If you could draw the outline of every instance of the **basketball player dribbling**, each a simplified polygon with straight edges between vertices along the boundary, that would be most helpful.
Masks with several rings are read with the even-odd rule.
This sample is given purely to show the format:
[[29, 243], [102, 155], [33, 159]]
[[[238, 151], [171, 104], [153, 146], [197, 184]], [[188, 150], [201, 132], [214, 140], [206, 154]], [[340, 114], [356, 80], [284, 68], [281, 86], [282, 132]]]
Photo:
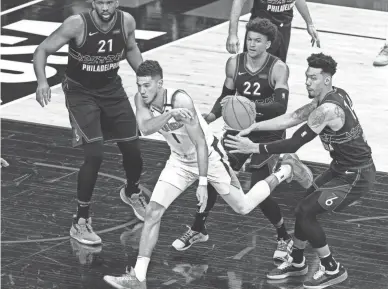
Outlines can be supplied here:
[[109, 276], [104, 277], [105, 281], [116, 288], [130, 288], [135, 289], [146, 288], [146, 275], [150, 257], [158, 239], [161, 218], [166, 210], [174, 200], [194, 182], [199, 178], [199, 184], [196, 192], [199, 203], [199, 212], [203, 212], [207, 204], [207, 190], [211, 187], [222, 196], [234, 211], [240, 214], [247, 214], [261, 202], [268, 197], [271, 192], [281, 181], [295, 179], [304, 187], [311, 186], [312, 176], [307, 167], [300, 162], [296, 155], [286, 155], [279, 170], [255, 184], [247, 194], [242, 191], [239, 181], [230, 167], [225, 152], [217, 139], [213, 135], [209, 127], [194, 104], [190, 96], [184, 90], [167, 89], [163, 88], [163, 72], [158, 62], [147, 60], [140, 65], [137, 71], [137, 78], [138, 92], [135, 97], [137, 111], [136, 116], [141, 131], [146, 135], [158, 132], [163, 135], [171, 149], [171, 154], [157, 182], [146, 210], [145, 222], [140, 240], [139, 253], [134, 269], [119, 277]]
[[[373, 187], [376, 175], [376, 169], [372, 158], [372, 154], [357, 116], [353, 109], [353, 104], [348, 94], [343, 89], [332, 86], [332, 78], [337, 69], [337, 64], [332, 57], [321, 53], [311, 55], [308, 59], [308, 68], [306, 72], [306, 86], [310, 98], [314, 98], [312, 102], [300, 108], [293, 113], [285, 114], [276, 118], [255, 124], [243, 131], [237, 136], [229, 136], [230, 140], [226, 140], [226, 146], [231, 147], [233, 152], [246, 153], [293, 153], [319, 135], [324, 148], [329, 151], [332, 161], [329, 168], [316, 178], [312, 186], [307, 191], [307, 195], [299, 203], [295, 211], [296, 217], [293, 248], [286, 261], [267, 274], [268, 279], [282, 279], [287, 277], [304, 275], [308, 273], [308, 266], [303, 253], [308, 241], [314, 249], [320, 260], [319, 269], [303, 283], [305, 288], [320, 289], [340, 283], [347, 279], [347, 272], [343, 265], [334, 259], [327, 243], [325, 232], [318, 221], [317, 216], [327, 212], [340, 212], [370, 191]], [[255, 130], [262, 130], [285, 129], [304, 123], [289, 139], [279, 141], [256, 144], [244, 136]]]
[[42, 107], [49, 104], [51, 98], [50, 89], [45, 73], [47, 57], [57, 51], [65, 44], [69, 42], [69, 51], [68, 64], [62, 86], [73, 132], [73, 146], [80, 146], [84, 153], [84, 161], [78, 173], [77, 194], [78, 205], [77, 213], [70, 230], [70, 236], [83, 244], [94, 245], [101, 243], [101, 238], [92, 230], [89, 209], [93, 191], [103, 157], [103, 141], [110, 140], [116, 141], [123, 157], [123, 164], [127, 180], [126, 186], [119, 192], [123, 201], [133, 207], [136, 216], [140, 219], [144, 220], [146, 201], [143, 194], [138, 186], [143, 164], [139, 147], [138, 130], [135, 116], [122, 84], [121, 79], [118, 75], [119, 63], [125, 57], [135, 72], [142, 61], [142, 57], [135, 40], [135, 20], [130, 14], [118, 10], [119, 3], [115, 0], [93, 0], [91, 11], [72, 16], [66, 19], [63, 24], [38, 46], [34, 54], [34, 67], [38, 83], [36, 98]]
[[[316, 43], [319, 48], [320, 46], [320, 42], [317, 30], [316, 30], [309, 12], [309, 10], [305, 0], [254, 0], [251, 12], [250, 20], [257, 18], [263, 19], [267, 19], [277, 26], [278, 32], [268, 51], [270, 53], [275, 56], [279, 57], [282, 61], [286, 62], [291, 34], [291, 25], [293, 18], [293, 9], [295, 5], [297, 9], [306, 23], [307, 31], [312, 38], [311, 42], [313, 46]], [[238, 28], [239, 18], [246, 0], [234, 0], [232, 6], [230, 16], [229, 32], [226, 44], [226, 48], [229, 53], [238, 53], [239, 49]], [[248, 51], [247, 44], [247, 31], [246, 31], [244, 43], [244, 52]]]
[[[276, 33], [276, 26], [266, 19], [260, 19], [256, 18], [249, 21], [247, 25], [247, 39], [248, 51], [229, 58], [226, 65], [226, 77], [221, 95], [217, 100], [212, 110], [205, 118], [208, 123], [212, 122], [221, 116], [222, 105], [236, 93], [247, 98], [255, 104], [256, 110], [256, 121], [259, 122], [276, 117], [285, 113], [287, 109], [289, 92], [288, 87], [289, 70], [286, 64], [276, 57], [267, 52]], [[286, 229], [279, 206], [275, 200], [270, 196], [259, 205], [263, 213], [277, 230], [277, 247], [273, 256], [274, 262], [283, 262], [290, 251], [292, 244], [292, 239]], [[197, 213], [192, 227], [173, 243], [173, 247], [178, 250], [185, 250], [195, 243], [207, 241], [209, 237], [205, 225], [206, 219], [217, 198], [217, 193], [209, 189], [208, 205], [204, 213]], [[279, 155], [267, 154], [253, 154], [250, 162], [251, 178], [251, 187], [271, 174], [278, 160]], [[266, 132], [253, 132], [248, 136], [253, 142], [266, 142], [283, 139], [285, 135], [285, 130], [274, 130]], [[246, 154], [234, 154], [228, 153], [228, 158], [231, 166], [235, 171], [239, 171], [250, 156]], [[238, 131], [227, 127], [223, 138], [229, 135], [236, 135]]]

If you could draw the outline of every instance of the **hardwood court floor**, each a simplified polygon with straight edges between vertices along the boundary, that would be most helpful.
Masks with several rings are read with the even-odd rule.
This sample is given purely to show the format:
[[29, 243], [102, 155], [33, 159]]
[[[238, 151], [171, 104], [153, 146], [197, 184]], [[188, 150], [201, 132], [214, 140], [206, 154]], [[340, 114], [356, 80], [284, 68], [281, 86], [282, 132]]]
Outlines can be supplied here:
[[[71, 219], [76, 207], [75, 196], [77, 168], [82, 164], [82, 150], [70, 148], [71, 131], [67, 129], [3, 120], [2, 125], [2, 154], [6, 156], [11, 166], [2, 170], [1, 216], [2, 260], [2, 288], [30, 288], [91, 289], [110, 288], [101, 280], [104, 274], [123, 274], [126, 266], [135, 264], [142, 223], [137, 221], [132, 212], [119, 198], [118, 191], [123, 184], [120, 153], [115, 145], [106, 145], [103, 164], [96, 187], [92, 205], [94, 228], [101, 235], [103, 242], [102, 248], [85, 249], [68, 237]], [[148, 278], [148, 289], [159, 288], [236, 288], [301, 288], [302, 278], [291, 278], [280, 283], [274, 283], [266, 280], [265, 273], [273, 267], [271, 258], [275, 243], [274, 230], [258, 209], [246, 216], [236, 215], [220, 198], [209, 218], [208, 225], [210, 240], [185, 252], [177, 252], [171, 249], [171, 242], [186, 229], [184, 225], [192, 222], [196, 203], [194, 189], [190, 188], [170, 207], [162, 221], [160, 238], [150, 264]], [[387, 288], [388, 253], [386, 245], [388, 230], [386, 225], [388, 174], [378, 173], [375, 190], [343, 214], [322, 217], [321, 221], [327, 232], [328, 240], [337, 259], [348, 268], [350, 279], [336, 288], [367, 289]], [[144, 162], [143, 185], [151, 191], [170, 152], [165, 142], [153, 140], [141, 140]], [[293, 210], [299, 199], [303, 197], [303, 191], [296, 183], [281, 185], [273, 195], [280, 204], [289, 229], [293, 227]], [[310, 275], [317, 267], [317, 259], [308, 247], [307, 256], [310, 265]], [[309, 163], [315, 175], [325, 169], [324, 165]], [[240, 175], [245, 189], [249, 187], [248, 174]]]

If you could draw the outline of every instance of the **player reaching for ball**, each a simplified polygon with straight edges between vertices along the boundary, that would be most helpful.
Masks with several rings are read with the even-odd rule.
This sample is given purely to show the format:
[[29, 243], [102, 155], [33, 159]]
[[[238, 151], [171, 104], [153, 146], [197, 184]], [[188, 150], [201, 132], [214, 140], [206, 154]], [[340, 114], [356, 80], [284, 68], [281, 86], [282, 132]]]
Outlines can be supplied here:
[[[256, 122], [274, 118], [285, 113], [287, 109], [288, 99], [288, 81], [289, 71], [287, 65], [279, 59], [266, 51], [270, 46], [277, 32], [276, 26], [266, 19], [255, 18], [249, 21], [246, 27], [248, 32], [247, 37], [248, 51], [229, 58], [226, 64], [226, 77], [221, 96], [217, 100], [213, 108], [205, 119], [209, 124], [221, 116], [222, 105], [231, 97], [236, 94], [248, 98], [256, 107]], [[283, 261], [292, 246], [292, 240], [285, 227], [279, 206], [273, 198], [269, 197], [259, 205], [263, 213], [276, 228], [278, 245], [273, 256], [275, 261]], [[173, 246], [178, 250], [184, 250], [197, 242], [206, 241], [209, 237], [206, 231], [205, 222], [210, 210], [214, 205], [217, 196], [215, 192], [209, 191], [208, 206], [204, 213], [197, 212], [193, 226], [181, 237], [174, 242]], [[277, 163], [278, 155], [264, 154], [253, 154], [250, 162], [251, 178], [251, 188], [259, 181], [263, 180], [270, 175]], [[254, 132], [249, 135], [250, 140], [260, 143], [283, 139], [285, 135], [285, 130], [276, 130], [278, 131]], [[228, 154], [228, 158], [232, 168], [236, 171], [240, 170], [250, 156], [245, 154]], [[229, 135], [236, 135], [238, 131], [227, 126], [224, 138]], [[240, 118], [249, 117], [244, 109], [241, 115], [236, 116]], [[224, 119], [233, 117], [225, 115]]]

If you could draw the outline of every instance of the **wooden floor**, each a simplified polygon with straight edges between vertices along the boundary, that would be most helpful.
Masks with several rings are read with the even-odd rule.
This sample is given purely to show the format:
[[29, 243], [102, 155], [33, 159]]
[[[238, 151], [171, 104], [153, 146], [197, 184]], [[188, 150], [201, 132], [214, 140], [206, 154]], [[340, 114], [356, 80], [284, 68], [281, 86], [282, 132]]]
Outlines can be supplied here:
[[[69, 239], [68, 234], [71, 222], [71, 215], [75, 210], [75, 193], [77, 169], [82, 164], [82, 150], [69, 148], [71, 130], [11, 121], [2, 121], [2, 151], [12, 166], [2, 171], [2, 193], [1, 197], [2, 223], [2, 288], [49, 288], [72, 289], [83, 288], [92, 289], [109, 288], [102, 280], [103, 274], [122, 274], [126, 265], [134, 265], [136, 258], [142, 223], [137, 221], [132, 212], [119, 198], [118, 191], [123, 184], [123, 170], [119, 165], [121, 157], [117, 147], [109, 144], [105, 146], [105, 157], [96, 187], [92, 205], [94, 228], [103, 239], [103, 246], [91, 249]], [[159, 240], [150, 265], [148, 277], [148, 289], [159, 288], [207, 288], [234, 289], [253, 288], [300, 288], [303, 278], [291, 278], [280, 283], [272, 283], [265, 278], [265, 273], [273, 267], [271, 258], [275, 245], [275, 231], [258, 209], [246, 216], [238, 216], [220, 198], [208, 221], [209, 241], [182, 253], [172, 250], [171, 243], [186, 229], [183, 225], [191, 223], [195, 210], [195, 194], [192, 187], [174, 203], [163, 218]], [[376, 182], [376, 188], [360, 202], [348, 209], [345, 214], [322, 217], [321, 221], [326, 230], [330, 245], [337, 259], [349, 269], [349, 280], [335, 288], [368, 289], [387, 288], [388, 253], [386, 245], [387, 227], [387, 203], [388, 173], [379, 173]], [[142, 148], [145, 165], [141, 183], [148, 189], [152, 189], [170, 151], [164, 142], [152, 140], [142, 140]], [[293, 183], [280, 186], [274, 194], [282, 209], [288, 228], [293, 229], [293, 209], [303, 194], [303, 190]], [[308, 248], [307, 257], [310, 264], [310, 275], [316, 269], [318, 260]], [[315, 175], [326, 167], [320, 164], [308, 163]], [[239, 175], [245, 189], [249, 187], [248, 175]]]
[[[36, 103], [34, 94], [1, 106], [1, 154], [11, 165], [1, 170], [1, 288], [109, 289], [102, 279], [105, 274], [118, 275], [125, 272], [125, 266], [135, 264], [142, 225], [119, 197], [118, 192], [124, 180], [120, 154], [115, 144], [106, 144], [104, 160], [95, 190], [92, 209], [94, 228], [103, 239], [103, 246], [91, 249], [69, 239], [71, 216], [75, 211], [76, 175], [83, 160], [81, 150], [71, 148], [69, 122], [61, 87], [57, 85], [52, 88], [52, 102], [44, 110]], [[386, 241], [388, 233], [388, 149], [387, 122], [388, 104], [388, 67], [376, 68], [371, 65], [382, 44], [388, 19], [388, 13], [354, 8], [309, 3], [310, 11], [320, 32], [323, 52], [330, 54], [339, 62], [339, 68], [333, 83], [349, 92], [372, 149], [378, 173], [374, 190], [342, 214], [323, 216], [321, 221], [327, 233], [328, 241], [337, 259], [347, 267], [350, 279], [335, 288], [354, 289], [388, 289], [388, 250]], [[183, 253], [172, 250], [171, 244], [192, 222], [196, 202], [193, 187], [172, 205], [163, 218], [159, 241], [149, 266], [148, 288], [227, 289], [281, 289], [302, 288], [303, 278], [292, 278], [278, 282], [268, 281], [264, 275], [273, 267], [271, 256], [275, 247], [275, 231], [258, 209], [246, 216], [238, 216], [220, 199], [208, 220], [210, 240]], [[225, 50], [228, 22], [216, 26], [143, 53], [143, 58], [159, 60], [164, 70], [166, 87], [183, 88], [190, 93], [201, 111], [208, 111], [220, 93], [224, 78], [224, 65], [230, 55]], [[295, 12], [288, 62], [291, 71], [289, 111], [307, 102], [304, 80], [307, 56], [319, 50], [310, 46], [303, 19]], [[156, 134], [142, 139], [144, 166], [142, 184], [151, 192], [169, 154], [169, 148]], [[281, 184], [274, 194], [282, 209], [288, 229], [292, 230], [294, 222], [293, 211], [299, 199], [303, 198], [303, 191], [297, 184]], [[316, 175], [326, 168], [329, 158], [317, 139], [297, 152]], [[127, 62], [122, 62], [120, 73], [131, 102], [136, 88], [134, 75]], [[188, 1], [194, 7], [184, 14], [207, 17], [221, 1], [210, 1], [206, 8], [196, 8], [197, 1]], [[190, 16], [186, 26], [203, 26], [205, 22], [219, 24], [220, 20]], [[309, 247], [306, 251], [311, 276], [319, 262]], [[158, 1], [140, 0], [135, 3], [155, 2], [144, 8], [144, 15], [153, 15]], [[42, 2], [42, 11], [49, 11], [52, 4], [58, 11], [60, 3], [53, 0]], [[248, 14], [240, 19], [239, 33], [242, 40]], [[243, 172], [239, 177], [245, 189], [249, 188], [249, 175]], [[218, 121], [211, 125], [217, 135], [222, 132], [222, 122]], [[2, 16], [2, 22], [19, 20], [11, 13], [8, 20]], [[181, 21], [180, 17], [172, 16], [172, 22]], [[152, 44], [140, 42], [143, 48]], [[168, 38], [175, 38], [169, 31]]]

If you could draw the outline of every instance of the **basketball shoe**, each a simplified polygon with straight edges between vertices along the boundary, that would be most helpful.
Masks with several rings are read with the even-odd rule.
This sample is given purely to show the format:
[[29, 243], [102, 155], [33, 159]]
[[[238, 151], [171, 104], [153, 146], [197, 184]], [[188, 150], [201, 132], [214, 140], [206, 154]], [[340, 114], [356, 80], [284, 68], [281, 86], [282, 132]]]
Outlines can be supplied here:
[[102, 241], [100, 237], [94, 232], [92, 227], [91, 224], [92, 222], [90, 216], [88, 219], [80, 218], [79, 219], [77, 223], [76, 217], [74, 217], [72, 226], [71, 227], [70, 232], [70, 236], [79, 242], [86, 245], [98, 245], [102, 243]]
[[145, 212], [147, 204], [147, 202], [145, 194], [141, 189], [138, 193], [133, 193], [133, 194], [129, 196], [129, 195], [126, 191], [127, 185], [125, 185], [120, 191], [120, 196], [123, 202], [127, 204], [132, 207], [133, 210], [136, 217], [140, 220], [144, 222], [145, 216]]
[[308, 272], [308, 266], [305, 258], [304, 258], [302, 263], [298, 264], [296, 263], [292, 263], [293, 259], [289, 254], [286, 261], [281, 264], [276, 268], [272, 270], [267, 274], [267, 278], [275, 280], [282, 279], [293, 276], [299, 276], [306, 275]]
[[382, 48], [380, 52], [375, 59], [373, 63], [374, 66], [383, 66], [388, 65], [388, 44], [385, 44], [383, 48]]
[[137, 279], [134, 269], [131, 266], [131, 269], [128, 273], [128, 268], [126, 268], [126, 273], [121, 276], [118, 277], [107, 275], [104, 276], [104, 281], [109, 284], [115, 288], [120, 289], [147, 289], [146, 282], [145, 280], [141, 282]]
[[286, 261], [289, 254], [291, 254], [293, 243], [292, 237], [287, 240], [283, 240], [285, 239], [281, 238], [277, 240], [277, 247], [274, 253], [273, 258], [274, 262], [276, 265], [280, 265], [281, 263]]
[[308, 188], [313, 184], [313, 175], [310, 169], [305, 165], [301, 162], [296, 154], [284, 154], [281, 164], [284, 165], [290, 165], [292, 168], [292, 173], [289, 179], [287, 179], [287, 182], [291, 182], [293, 180], [297, 181], [301, 186], [307, 189]]
[[310, 279], [304, 282], [304, 287], [310, 289], [322, 289], [342, 282], [346, 280], [348, 276], [346, 269], [339, 263], [338, 262], [337, 269], [333, 271], [328, 271], [321, 263], [319, 267], [319, 268]]
[[209, 237], [208, 232], [207, 234], [206, 228], [200, 232], [195, 231], [191, 229], [192, 228], [186, 225], [188, 229], [181, 237], [175, 240], [172, 244], [172, 245], [176, 250], [181, 251], [187, 250], [189, 248], [194, 244], [200, 242], [204, 242], [208, 241]]

